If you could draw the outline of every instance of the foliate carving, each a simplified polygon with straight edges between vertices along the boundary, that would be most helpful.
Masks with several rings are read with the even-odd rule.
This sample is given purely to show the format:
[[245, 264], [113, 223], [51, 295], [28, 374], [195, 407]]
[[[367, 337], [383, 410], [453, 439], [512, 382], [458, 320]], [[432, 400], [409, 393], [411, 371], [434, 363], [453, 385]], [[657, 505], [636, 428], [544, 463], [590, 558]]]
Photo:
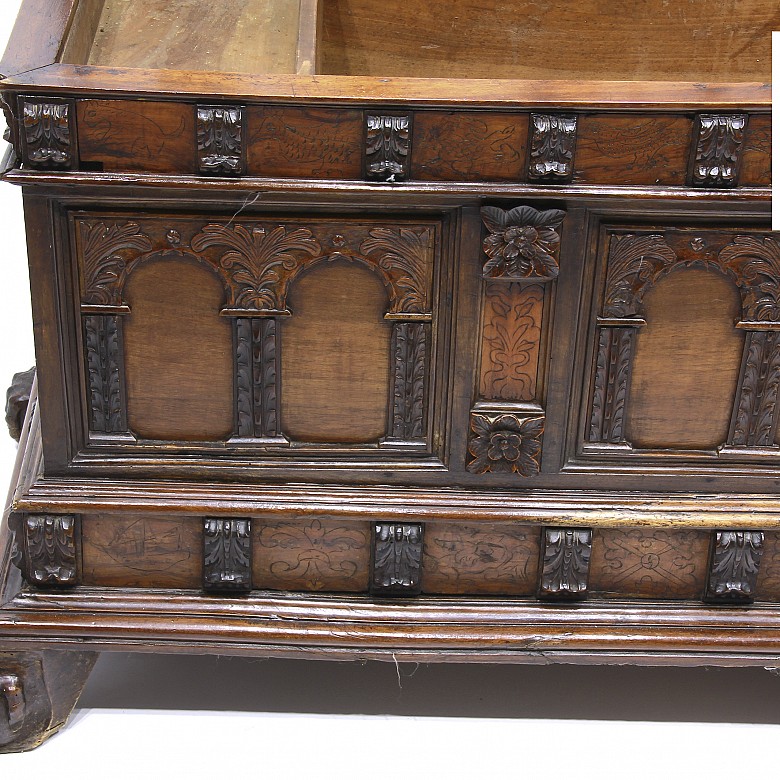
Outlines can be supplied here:
[[226, 247], [230, 250], [219, 258], [219, 267], [224, 270], [229, 289], [229, 308], [279, 311], [283, 309], [288, 285], [291, 278], [306, 261], [321, 254], [321, 246], [307, 227], [289, 230], [281, 224], [269, 231], [262, 227], [257, 226], [250, 229], [239, 224], [231, 227], [217, 224], [208, 224], [192, 239], [191, 246], [194, 251], [199, 253], [213, 246]]
[[63, 586], [77, 584], [76, 543], [76, 517], [71, 515], [26, 515], [23, 521], [25, 578], [31, 583], [38, 585], [54, 585]]
[[204, 589], [211, 591], [251, 591], [251, 545], [250, 520], [233, 518], [218, 519], [214, 518], [206, 518], [204, 522]]
[[128, 263], [142, 253], [151, 251], [152, 245], [150, 238], [142, 232], [139, 224], [128, 222], [123, 224], [81, 221], [80, 226], [82, 261], [81, 265], [82, 303], [97, 305], [113, 305], [117, 306], [122, 304], [122, 291], [128, 268]]
[[715, 535], [712, 553], [709, 578], [706, 595], [707, 600], [716, 601], [727, 601], [748, 602], [753, 601], [764, 542], [764, 532], [744, 531], [717, 531]]
[[491, 415], [471, 412], [471, 431], [468, 447], [471, 459], [467, 464], [468, 471], [477, 474], [487, 473], [506, 474], [514, 473], [522, 477], [529, 477], [537, 475], [540, 469], [541, 443], [544, 427], [544, 417], [522, 417], [510, 414]]
[[119, 322], [118, 316], [104, 315], [85, 315], [83, 319], [85, 339], [86, 362], [90, 404], [90, 431], [112, 433], [123, 432], [127, 429], [122, 387]]
[[742, 296], [743, 316], [745, 320], [759, 322], [780, 322], [780, 242], [769, 236], [759, 236], [743, 235], [736, 236], [732, 242], [722, 249], [718, 257], [719, 263], [734, 275]]
[[735, 115], [702, 115], [698, 117], [694, 165], [693, 170], [693, 182], [694, 186], [727, 187], [736, 185], [740, 158], [748, 115], [742, 114]]
[[588, 440], [593, 442], [624, 443], [624, 421], [626, 404], [629, 392], [635, 329], [631, 328], [604, 328], [599, 328], [599, 337]]
[[733, 446], [758, 447], [774, 447], [778, 410], [778, 390], [780, 386], [780, 331], [747, 331], [746, 336], [745, 348], [746, 353], [737, 400], [737, 408], [732, 433], [728, 443]]
[[677, 262], [677, 257], [673, 249], [667, 244], [662, 235], [653, 234], [643, 235], [626, 234], [621, 236], [615, 234], [611, 238], [607, 269], [606, 288], [603, 311], [605, 317], [628, 318], [641, 314], [641, 302], [645, 293], [658, 279], [661, 275], [670, 270]]
[[393, 182], [408, 178], [410, 161], [410, 116], [375, 115], [369, 114], [365, 117], [366, 125], [365, 170], [367, 179]]
[[577, 120], [575, 116], [540, 114], [531, 114], [530, 128], [529, 179], [562, 182], [569, 181], [573, 172], [573, 160], [576, 138]]
[[393, 388], [393, 403], [391, 433], [389, 438], [398, 441], [425, 440], [425, 390], [427, 367], [427, 355], [428, 327], [427, 323], [409, 322], [398, 322], [394, 325], [392, 346], [394, 367]]
[[6, 421], [11, 437], [17, 441], [19, 441], [27, 410], [35, 374], [35, 366], [28, 371], [16, 373], [13, 377], [11, 386], [7, 389], [5, 411]]
[[67, 102], [49, 102], [24, 99], [22, 103], [22, 116], [24, 140], [24, 162], [34, 167], [45, 168], [71, 168], [74, 159], [73, 134], [71, 130], [71, 104]]
[[236, 332], [236, 393], [237, 433], [238, 437], [263, 438], [282, 438], [279, 423], [279, 372], [277, 350], [277, 323], [275, 318], [237, 318], [235, 322]]
[[560, 599], [575, 599], [585, 597], [587, 593], [592, 539], [592, 531], [588, 529], [556, 528], [545, 528], [543, 538], [542, 571], [539, 590], [539, 598]]
[[201, 172], [217, 174], [239, 174], [243, 172], [242, 115], [242, 108], [237, 106], [214, 107], [210, 106], [198, 106], [196, 114], [197, 118], [197, 138], [199, 167]]
[[371, 591], [376, 595], [415, 595], [421, 593], [421, 568], [423, 525], [418, 523], [380, 523], [375, 523], [374, 530], [371, 581]]
[[539, 211], [529, 206], [519, 206], [508, 211], [495, 207], [484, 207], [481, 211], [483, 221], [489, 232], [483, 243], [483, 249], [489, 260], [484, 264], [482, 273], [484, 278], [499, 278], [507, 280], [536, 279], [554, 279], [560, 271], [558, 262], [560, 239], [559, 230], [566, 212], [558, 210]]
[[18, 676], [14, 674], [0, 675], [0, 698], [4, 701], [9, 729], [13, 732], [18, 730], [25, 718], [25, 699], [22, 684]]

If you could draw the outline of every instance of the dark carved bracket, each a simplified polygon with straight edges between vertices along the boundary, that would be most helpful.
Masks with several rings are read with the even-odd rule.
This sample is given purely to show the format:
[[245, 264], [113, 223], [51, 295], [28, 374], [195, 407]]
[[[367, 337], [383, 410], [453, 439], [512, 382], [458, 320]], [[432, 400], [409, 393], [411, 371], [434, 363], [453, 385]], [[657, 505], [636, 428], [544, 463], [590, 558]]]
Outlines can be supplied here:
[[705, 595], [706, 600], [716, 602], [751, 602], [754, 597], [764, 542], [764, 532], [744, 531], [717, 531], [714, 536], [711, 557], [709, 578]]
[[205, 518], [204, 523], [204, 589], [208, 591], [223, 592], [246, 592], [252, 589], [251, 572], [251, 523], [250, 519], [225, 518]]
[[702, 114], [697, 117], [694, 139], [692, 182], [693, 186], [722, 188], [736, 186], [745, 131], [748, 119], [746, 114], [723, 115], [711, 114]]
[[543, 535], [541, 577], [539, 589], [539, 597], [545, 599], [567, 600], [585, 598], [587, 593], [592, 540], [592, 531], [588, 529], [560, 528], [545, 528]]
[[198, 157], [199, 170], [203, 173], [222, 175], [226, 174], [239, 175], [244, 172], [244, 147], [242, 137], [243, 109], [238, 106], [197, 106], [196, 113]]
[[12, 732], [18, 731], [24, 721], [25, 715], [25, 699], [22, 685], [18, 675], [0, 675], [0, 697], [4, 702], [7, 715], [8, 728]]
[[28, 371], [17, 373], [13, 377], [11, 386], [7, 389], [5, 411], [6, 421], [11, 437], [17, 441], [19, 441], [27, 410], [35, 374], [35, 366]]
[[483, 267], [482, 274], [484, 278], [512, 281], [531, 280], [548, 280], [557, 277], [559, 270], [560, 228], [566, 213], [559, 210], [540, 211], [528, 206], [518, 206], [508, 211], [495, 207], [484, 207], [481, 211], [483, 221], [489, 232], [483, 243], [484, 252], [489, 258]]
[[44, 169], [71, 169], [77, 157], [75, 150], [76, 133], [73, 125], [75, 118], [75, 109], [73, 100], [61, 100], [29, 98], [20, 97], [20, 112], [22, 120], [22, 162], [32, 167]]
[[83, 320], [87, 375], [89, 394], [89, 409], [90, 431], [106, 433], [122, 433], [127, 431], [126, 415], [124, 398], [120, 317], [113, 315], [84, 315]]
[[383, 443], [425, 441], [425, 406], [428, 344], [429, 338], [429, 324], [422, 322], [397, 322], [394, 326], [392, 340], [393, 370], [393, 391], [390, 430], [390, 435]]
[[523, 416], [516, 414], [491, 414], [472, 411], [468, 448], [471, 458], [467, 464], [467, 470], [473, 473], [515, 474], [521, 477], [531, 477], [539, 474], [544, 420], [542, 416]]
[[77, 523], [75, 515], [30, 515], [25, 516], [22, 523], [23, 545], [23, 572], [26, 580], [32, 584], [43, 586], [68, 586], [77, 584], [78, 577], [77, 566]]
[[532, 113], [530, 119], [529, 157], [528, 176], [530, 180], [563, 183], [570, 181], [573, 174], [573, 162], [576, 140], [577, 118], [573, 115], [536, 114]]
[[418, 595], [421, 591], [421, 566], [423, 539], [423, 525], [419, 523], [388, 523], [376, 522], [373, 527], [372, 560], [370, 588], [373, 595]]
[[401, 181], [409, 178], [411, 150], [411, 115], [389, 115], [365, 114], [365, 175], [367, 179], [388, 182]]

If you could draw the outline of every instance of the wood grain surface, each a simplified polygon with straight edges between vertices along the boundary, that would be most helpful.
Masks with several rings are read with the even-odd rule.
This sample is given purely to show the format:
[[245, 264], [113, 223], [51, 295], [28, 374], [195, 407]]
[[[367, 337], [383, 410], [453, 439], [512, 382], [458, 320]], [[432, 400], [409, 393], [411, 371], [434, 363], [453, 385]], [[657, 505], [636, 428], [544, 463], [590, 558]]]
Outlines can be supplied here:
[[771, 184], [772, 121], [770, 115], [766, 114], [750, 115], [743, 146], [739, 183], [744, 186], [766, 186]]

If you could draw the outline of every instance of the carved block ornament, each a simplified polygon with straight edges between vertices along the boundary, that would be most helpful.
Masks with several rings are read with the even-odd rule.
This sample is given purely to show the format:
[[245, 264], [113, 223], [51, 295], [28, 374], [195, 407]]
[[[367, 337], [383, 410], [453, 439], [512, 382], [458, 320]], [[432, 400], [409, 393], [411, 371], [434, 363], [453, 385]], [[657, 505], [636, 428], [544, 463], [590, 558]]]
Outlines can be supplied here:
[[529, 164], [528, 175], [531, 180], [565, 183], [570, 180], [573, 174], [573, 163], [577, 126], [577, 119], [575, 115], [532, 114], [530, 120]]
[[22, 130], [22, 159], [25, 164], [33, 167], [45, 169], [68, 169], [72, 167], [75, 159], [75, 133], [71, 125], [75, 113], [72, 101], [52, 101], [27, 98], [21, 98]]
[[592, 531], [588, 529], [560, 528], [546, 528], [543, 535], [542, 568], [539, 592], [540, 598], [551, 599], [576, 599], [583, 598], [587, 595], [592, 539]]
[[709, 578], [705, 597], [707, 601], [750, 602], [754, 598], [759, 569], [764, 543], [764, 533], [753, 531], [717, 531], [714, 536]]
[[694, 186], [713, 187], [731, 187], [737, 184], [740, 159], [748, 118], [746, 114], [723, 115], [711, 114], [702, 114], [697, 117], [692, 180]]
[[227, 518], [205, 518], [204, 523], [204, 589], [208, 591], [222, 591], [243, 592], [251, 590], [251, 523], [249, 519]]
[[196, 112], [198, 160], [199, 168], [202, 173], [223, 175], [228, 174], [236, 175], [244, 172], [244, 149], [242, 135], [243, 109], [238, 106], [198, 106]]
[[511, 414], [503, 414], [493, 415], [485, 413], [471, 412], [471, 430], [468, 444], [468, 448], [471, 458], [467, 464], [467, 470], [472, 473], [515, 474], [520, 477], [531, 477], [540, 473], [541, 441], [544, 429], [544, 418], [540, 416], [527, 417]]
[[22, 550], [23, 570], [25, 577], [30, 583], [41, 586], [68, 586], [77, 584], [76, 529], [76, 517], [72, 515], [37, 515], [31, 514], [24, 517], [22, 524]]
[[365, 174], [367, 179], [390, 182], [404, 180], [409, 177], [411, 136], [411, 117], [407, 115], [390, 115], [369, 114], [365, 115]]
[[423, 526], [419, 523], [385, 523], [379, 522], [374, 525], [371, 578], [370, 587], [372, 593], [376, 595], [418, 595], [421, 591], [421, 567], [423, 540]]
[[560, 228], [566, 213], [560, 210], [539, 211], [529, 206], [518, 206], [508, 211], [495, 207], [484, 207], [481, 211], [483, 221], [489, 232], [483, 243], [483, 249], [489, 260], [484, 264], [482, 274], [484, 278], [514, 281], [527, 279], [546, 280], [558, 277], [559, 270]]

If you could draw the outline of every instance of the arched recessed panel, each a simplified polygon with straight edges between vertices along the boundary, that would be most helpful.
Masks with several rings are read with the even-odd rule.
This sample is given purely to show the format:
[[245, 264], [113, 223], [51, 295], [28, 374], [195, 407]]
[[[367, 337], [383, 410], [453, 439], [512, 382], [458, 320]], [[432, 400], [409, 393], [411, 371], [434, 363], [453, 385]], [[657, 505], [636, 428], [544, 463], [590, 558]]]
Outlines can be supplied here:
[[141, 438], [177, 441], [210, 441], [230, 438], [234, 426], [232, 337], [231, 319], [218, 316], [224, 297], [223, 285], [213, 273], [193, 259], [179, 257], [175, 258], [154, 258], [137, 267], [130, 276], [125, 288], [125, 296], [132, 313], [124, 318], [124, 333], [128, 420], [130, 429]]
[[383, 319], [388, 307], [388, 296], [380, 278], [361, 265], [340, 260], [316, 266], [294, 282], [287, 300], [293, 316], [283, 321], [281, 344], [282, 379], [281, 383], [282, 431], [296, 441], [339, 443], [374, 443], [386, 434], [389, 404], [391, 323]]
[[744, 333], [733, 326], [740, 316], [740, 297], [734, 282], [716, 272], [699, 269], [681, 269], [664, 278], [645, 295], [644, 304], [647, 325], [638, 331], [627, 413], [627, 439], [637, 448], [677, 448], [712, 449], [726, 442], [743, 349]]

